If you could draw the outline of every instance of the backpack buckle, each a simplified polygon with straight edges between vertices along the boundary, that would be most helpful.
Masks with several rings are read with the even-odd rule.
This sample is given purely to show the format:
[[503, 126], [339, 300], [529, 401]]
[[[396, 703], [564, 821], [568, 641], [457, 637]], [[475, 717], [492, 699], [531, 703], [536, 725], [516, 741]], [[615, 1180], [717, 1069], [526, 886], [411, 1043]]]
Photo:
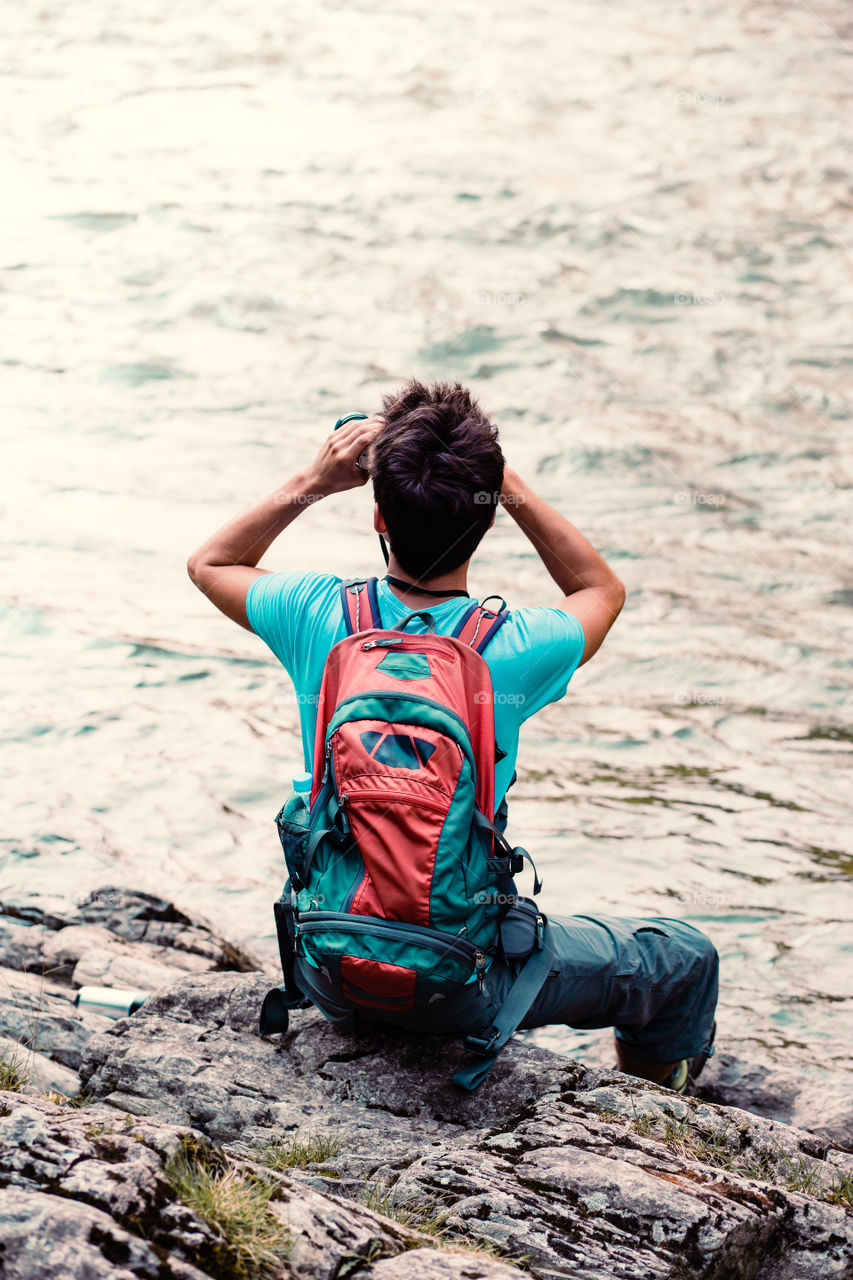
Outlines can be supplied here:
[[482, 1056], [490, 1056], [495, 1050], [496, 1043], [500, 1038], [500, 1030], [494, 1026], [489, 1026], [481, 1036], [469, 1035], [463, 1041], [464, 1048], [470, 1052]]
[[524, 857], [517, 850], [513, 850], [509, 859], [509, 870], [512, 875], [519, 874], [524, 870]]

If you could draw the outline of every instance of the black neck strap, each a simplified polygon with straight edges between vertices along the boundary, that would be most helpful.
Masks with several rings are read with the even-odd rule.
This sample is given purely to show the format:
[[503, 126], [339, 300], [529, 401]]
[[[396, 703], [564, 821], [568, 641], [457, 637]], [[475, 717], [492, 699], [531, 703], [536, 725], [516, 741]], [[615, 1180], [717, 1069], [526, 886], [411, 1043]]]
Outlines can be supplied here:
[[386, 574], [384, 580], [392, 585], [408, 592], [431, 597], [461, 597], [470, 598], [470, 594], [463, 590], [447, 590], [439, 591], [427, 589]]

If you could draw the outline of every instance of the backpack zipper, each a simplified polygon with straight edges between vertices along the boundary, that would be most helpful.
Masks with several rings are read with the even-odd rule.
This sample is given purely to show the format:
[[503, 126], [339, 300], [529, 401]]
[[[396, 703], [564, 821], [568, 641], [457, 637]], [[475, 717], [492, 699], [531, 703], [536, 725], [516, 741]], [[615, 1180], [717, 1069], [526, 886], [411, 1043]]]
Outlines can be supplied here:
[[414, 804], [420, 807], [426, 807], [442, 812], [446, 812], [452, 800], [452, 796], [447, 798], [447, 805], [428, 797], [412, 796], [398, 791], [363, 789], [361, 791], [355, 792], [351, 790], [340, 794], [339, 801], [341, 805], [355, 800], [359, 801], [373, 799], [388, 801], [407, 802]]
[[486, 956], [481, 949], [453, 935], [440, 934], [436, 931], [407, 923], [355, 917], [335, 912], [311, 910], [309, 919], [302, 918], [295, 923], [297, 936], [301, 933], [308, 934], [334, 926], [343, 932], [364, 933], [402, 941], [407, 938], [444, 956], [453, 955], [472, 964], [480, 979], [485, 970]]
[[389, 648], [393, 646], [401, 646], [397, 651], [406, 650], [417, 652], [429, 652], [450, 661], [456, 661], [455, 655], [433, 644], [424, 644], [412, 643], [406, 645], [404, 638], [396, 639], [375, 640], [362, 643], [361, 650], [368, 651], [380, 647]]
[[[395, 690], [380, 690], [381, 698], [421, 703], [439, 711], [458, 725], [461, 731], [460, 737], [469, 750], [473, 763], [473, 750], [470, 731], [462, 717], [450, 708], [434, 699], [414, 693], [402, 693]], [[360, 700], [365, 694], [359, 693], [349, 696], [338, 703], [326, 729], [328, 734], [330, 725], [338, 718], [339, 722], [331, 734], [336, 732], [347, 719], [339, 713], [351, 703]]]

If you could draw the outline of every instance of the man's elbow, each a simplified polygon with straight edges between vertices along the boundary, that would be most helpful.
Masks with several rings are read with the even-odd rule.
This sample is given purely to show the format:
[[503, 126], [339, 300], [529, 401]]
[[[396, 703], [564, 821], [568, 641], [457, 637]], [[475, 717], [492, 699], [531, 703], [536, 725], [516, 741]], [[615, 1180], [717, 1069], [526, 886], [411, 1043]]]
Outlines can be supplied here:
[[613, 602], [614, 619], [619, 615], [625, 603], [627, 595], [626, 589], [624, 584], [619, 578], [614, 575], [610, 590]]

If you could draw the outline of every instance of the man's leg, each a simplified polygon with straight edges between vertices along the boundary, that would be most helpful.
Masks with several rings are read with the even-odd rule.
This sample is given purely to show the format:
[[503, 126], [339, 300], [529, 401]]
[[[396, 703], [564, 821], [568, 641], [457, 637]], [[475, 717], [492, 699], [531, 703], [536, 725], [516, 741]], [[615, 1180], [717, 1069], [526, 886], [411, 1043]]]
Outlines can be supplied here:
[[551, 974], [524, 1021], [523, 1028], [562, 1023], [578, 1029], [615, 1028], [619, 1069], [658, 1082], [668, 1078], [677, 1062], [697, 1056], [709, 1047], [718, 990], [718, 955], [706, 935], [685, 922], [661, 918], [637, 919], [576, 916], [549, 918], [550, 941], [556, 955]]

